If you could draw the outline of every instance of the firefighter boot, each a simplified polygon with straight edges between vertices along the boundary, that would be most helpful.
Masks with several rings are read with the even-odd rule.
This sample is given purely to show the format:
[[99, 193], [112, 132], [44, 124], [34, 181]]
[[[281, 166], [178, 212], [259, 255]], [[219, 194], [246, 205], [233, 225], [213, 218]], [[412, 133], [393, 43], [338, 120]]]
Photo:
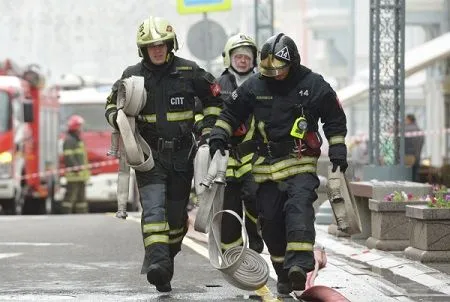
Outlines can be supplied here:
[[292, 289], [297, 291], [301, 291], [305, 289], [306, 278], [306, 274], [303, 269], [298, 266], [292, 266], [289, 270], [288, 276], [292, 286]]
[[248, 232], [249, 242], [249, 248], [257, 252], [257, 253], [261, 253], [263, 251], [264, 247], [264, 243], [262, 238], [260, 237], [258, 233]]
[[149, 270], [147, 273], [147, 279], [149, 283], [155, 285], [157, 290], [161, 292], [168, 292], [172, 290], [170, 283], [171, 277], [171, 276], [170, 272], [158, 264], [154, 264], [150, 265]]
[[273, 263], [273, 266], [276, 272], [278, 278], [277, 279], [277, 292], [281, 295], [289, 295], [292, 291], [292, 287], [288, 277], [288, 270], [284, 269], [282, 263]]

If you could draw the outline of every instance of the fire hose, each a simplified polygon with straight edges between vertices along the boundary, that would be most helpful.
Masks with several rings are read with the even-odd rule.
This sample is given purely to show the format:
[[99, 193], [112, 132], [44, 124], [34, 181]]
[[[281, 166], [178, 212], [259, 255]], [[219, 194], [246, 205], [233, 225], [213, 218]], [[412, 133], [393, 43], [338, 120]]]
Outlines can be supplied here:
[[111, 149], [108, 154], [119, 158], [118, 188], [117, 186], [118, 208], [117, 217], [125, 219], [127, 217], [126, 208], [126, 204], [128, 199], [130, 175], [130, 168], [140, 171], [150, 171], [154, 166], [154, 161], [150, 147], [140, 134], [136, 127], [136, 118], [146, 103], [146, 92], [144, 86], [144, 77], [132, 76], [122, 80], [121, 79], [117, 95], [117, 117], [116, 122], [120, 131], [113, 131], [111, 139]]
[[[209, 164], [209, 148], [207, 146], [199, 148], [206, 152], [197, 153], [195, 162], [197, 171], [195, 174], [198, 178], [204, 176], [201, 184], [205, 189], [198, 191], [198, 197], [200, 204], [194, 225], [195, 230], [208, 234], [208, 247], [210, 264], [221, 272], [225, 280], [235, 287], [245, 290], [257, 290], [262, 288], [266, 284], [269, 277], [269, 268], [265, 260], [256, 252], [248, 248], [248, 235], [243, 221], [240, 216], [233, 211], [229, 210], [223, 210], [223, 199], [226, 182], [225, 174], [228, 161], [228, 150], [223, 157], [218, 150]], [[232, 215], [238, 220], [242, 227], [243, 245], [234, 247], [226, 250], [222, 253], [221, 240], [221, 221], [224, 214]], [[200, 189], [197, 185], [195, 189]], [[198, 165], [199, 162], [204, 165]]]

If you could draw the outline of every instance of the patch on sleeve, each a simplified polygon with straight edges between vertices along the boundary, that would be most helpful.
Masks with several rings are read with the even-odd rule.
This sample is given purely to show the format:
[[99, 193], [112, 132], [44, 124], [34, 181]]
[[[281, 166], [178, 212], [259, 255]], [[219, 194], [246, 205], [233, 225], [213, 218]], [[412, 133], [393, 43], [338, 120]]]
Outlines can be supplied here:
[[217, 83], [212, 83], [214, 84], [210, 85], [210, 89], [213, 95], [216, 96], [220, 95], [221, 91], [221, 88], [219, 84]]
[[203, 77], [204, 77], [205, 80], [211, 84], [214, 84], [216, 81], [215, 77], [210, 73], [206, 72]]

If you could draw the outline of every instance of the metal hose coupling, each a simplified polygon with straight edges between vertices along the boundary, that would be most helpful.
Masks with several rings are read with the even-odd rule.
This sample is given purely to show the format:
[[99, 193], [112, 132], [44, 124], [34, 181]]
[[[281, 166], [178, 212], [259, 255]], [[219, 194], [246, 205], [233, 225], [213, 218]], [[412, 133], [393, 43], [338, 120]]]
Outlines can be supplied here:
[[329, 165], [328, 172], [327, 193], [332, 210], [336, 219], [337, 229], [351, 235], [361, 232], [362, 228], [356, 202], [352, 193], [347, 179], [344, 173], [341, 172], [339, 168], [334, 172], [332, 171], [332, 167]]
[[[213, 267], [220, 270], [225, 280], [232, 285], [240, 289], [251, 291], [261, 289], [267, 283], [269, 276], [269, 268], [267, 262], [256, 252], [248, 248], [248, 235], [243, 220], [234, 211], [228, 210], [222, 210], [216, 212], [212, 217], [209, 235], [208, 246], [210, 262]], [[239, 221], [242, 227], [243, 245], [234, 247], [222, 252], [221, 243], [221, 222], [223, 214], [231, 214]]]
[[345, 232], [350, 228], [348, 221], [344, 200], [342, 196], [341, 191], [340, 169], [338, 168], [334, 173], [330, 168], [328, 172], [327, 193], [329, 200], [331, 206], [336, 219], [338, 229], [343, 232]]
[[203, 181], [200, 184], [210, 189], [213, 183], [221, 184], [226, 185], [226, 171], [228, 163], [229, 151], [225, 149], [225, 155], [221, 155], [220, 150], [217, 150], [214, 155], [210, 163], [207, 174]]
[[119, 158], [120, 154], [119, 153], [119, 149], [120, 133], [118, 130], [114, 128], [111, 133], [111, 142], [110, 149], [111, 150], [107, 151], [107, 156], [112, 156], [116, 158]]

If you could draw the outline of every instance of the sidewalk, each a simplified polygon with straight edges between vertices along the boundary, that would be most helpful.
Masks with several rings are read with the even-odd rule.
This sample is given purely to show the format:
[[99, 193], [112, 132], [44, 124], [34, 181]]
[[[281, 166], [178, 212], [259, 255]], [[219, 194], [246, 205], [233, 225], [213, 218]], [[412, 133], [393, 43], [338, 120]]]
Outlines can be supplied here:
[[[316, 243], [325, 247], [330, 263], [337, 266], [342, 269], [354, 274], [366, 274], [382, 282], [395, 291], [386, 291], [386, 297], [408, 298], [413, 301], [450, 301], [450, 274], [444, 272], [422, 263], [404, 258], [401, 252], [386, 252], [374, 249], [368, 249], [365, 245], [359, 244], [348, 238], [336, 237], [327, 233], [328, 226], [324, 225], [316, 225]], [[448, 268], [449, 264], [435, 264], [442, 266], [444, 271]], [[400, 301], [409, 301], [407, 300], [396, 299]]]
[[[333, 288], [341, 293], [351, 301], [360, 302], [431, 301], [450, 301], [450, 275], [429, 266], [402, 257], [400, 252], [390, 253], [373, 249], [369, 250], [366, 246], [357, 243], [347, 238], [333, 236], [328, 234], [326, 225], [316, 225], [316, 243], [325, 248], [328, 261], [326, 267], [320, 271], [315, 283], [317, 285], [324, 285]], [[207, 235], [197, 232], [192, 227], [186, 236], [198, 242], [207, 243]], [[263, 258], [268, 262], [271, 270], [270, 277], [276, 281], [276, 275], [272, 268], [267, 248], [262, 253]], [[191, 222], [195, 219], [195, 209], [189, 213]]]

